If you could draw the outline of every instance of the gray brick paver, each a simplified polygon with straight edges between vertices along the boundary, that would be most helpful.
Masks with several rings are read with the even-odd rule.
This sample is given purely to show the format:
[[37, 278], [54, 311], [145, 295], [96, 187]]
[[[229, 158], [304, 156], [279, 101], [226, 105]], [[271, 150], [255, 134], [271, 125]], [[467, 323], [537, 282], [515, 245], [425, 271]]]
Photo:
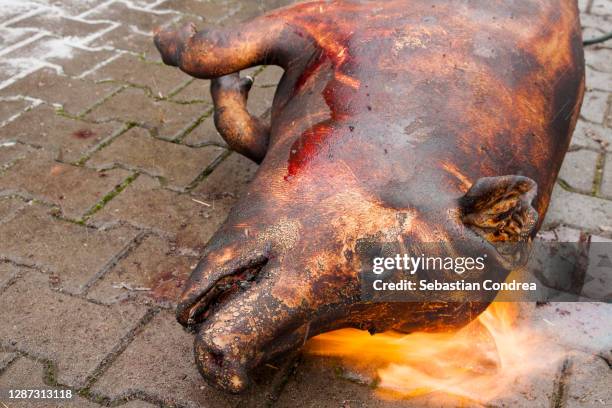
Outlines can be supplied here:
[[38, 358], [49, 359], [57, 364], [57, 378], [60, 383], [76, 387], [82, 387], [87, 379], [120, 342], [138, 323], [146, 310], [129, 304], [110, 307], [100, 306], [87, 301], [60, 293], [50, 288], [48, 276], [35, 271], [31, 271], [4, 291], [0, 299], [0, 308], [3, 312], [0, 316], [0, 345], [18, 350]]
[[[22, 357], [11, 364], [3, 375], [0, 375], [0, 390], [17, 389], [66, 389], [63, 387], [50, 387], [46, 385], [43, 379], [45, 375], [45, 368], [43, 362]], [[56, 408], [60, 406], [63, 408], [98, 408], [98, 405], [83, 398], [76, 395], [72, 399], [66, 400], [44, 400], [38, 401], [34, 404], [30, 401], [19, 400], [7, 402], [9, 408], [30, 408], [33, 406], [37, 408]]]
[[56, 288], [73, 293], [81, 293], [89, 282], [99, 273], [125, 248], [133, 241], [137, 234], [133, 229], [122, 227], [105, 230], [97, 230], [52, 217], [49, 213], [49, 208], [37, 204], [31, 203], [3, 222], [0, 229], [0, 258], [10, 259], [21, 264], [36, 266], [56, 277]]

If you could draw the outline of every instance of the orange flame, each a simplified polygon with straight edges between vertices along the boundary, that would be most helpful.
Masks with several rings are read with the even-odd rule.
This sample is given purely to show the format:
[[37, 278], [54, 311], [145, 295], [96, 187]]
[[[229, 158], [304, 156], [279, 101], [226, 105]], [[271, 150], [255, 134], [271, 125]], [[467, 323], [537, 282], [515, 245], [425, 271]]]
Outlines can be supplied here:
[[375, 367], [378, 380], [378, 390], [384, 396], [399, 398], [413, 397], [434, 392], [442, 392], [483, 402], [502, 396], [516, 380], [527, 375], [532, 376], [557, 363], [562, 356], [546, 347], [547, 352], [542, 352], [543, 346], [549, 342], [531, 329], [517, 325], [519, 310], [518, 303], [493, 303], [476, 320], [455, 333], [430, 333], [418, 332], [406, 335], [394, 332], [371, 335], [367, 332], [354, 329], [344, 329], [319, 335], [311, 339], [306, 349], [310, 354], [341, 357], [345, 363], [360, 371]]

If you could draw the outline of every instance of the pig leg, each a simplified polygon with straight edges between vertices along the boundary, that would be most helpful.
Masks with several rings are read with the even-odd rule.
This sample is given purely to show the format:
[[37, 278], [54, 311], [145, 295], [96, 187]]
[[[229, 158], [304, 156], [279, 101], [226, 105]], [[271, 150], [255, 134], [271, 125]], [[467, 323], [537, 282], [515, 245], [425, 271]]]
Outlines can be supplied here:
[[240, 78], [238, 72], [218, 78], [211, 81], [211, 92], [214, 103], [214, 117], [216, 128], [232, 149], [258, 163], [262, 161], [266, 153], [269, 137], [269, 125], [259, 118], [250, 115], [246, 107], [247, 103], [248, 93], [253, 83], [253, 79], [249, 77]]
[[302, 51], [307, 44], [305, 39], [296, 34], [289, 24], [280, 17], [263, 16], [242, 24], [237, 28], [205, 29], [197, 32], [195, 25], [188, 24], [177, 30], [155, 30], [155, 43], [165, 64], [179, 67], [183, 71], [197, 78], [211, 79], [239, 71], [257, 65], [275, 64], [285, 67]]
[[286, 67], [303, 57], [305, 50], [313, 50], [312, 42], [300, 35], [280, 16], [264, 16], [243, 24], [237, 29], [213, 29], [197, 31], [193, 24], [188, 24], [177, 30], [157, 30], [155, 34], [155, 43], [165, 64], [175, 66], [197, 78], [212, 79], [211, 90], [215, 106], [215, 123], [218, 130], [232, 149], [259, 163], [263, 158], [267, 149], [269, 132], [269, 126], [261, 120], [250, 115], [245, 107], [252, 80], [248, 78], [241, 79], [236, 73], [252, 66], [267, 64], [274, 64]]

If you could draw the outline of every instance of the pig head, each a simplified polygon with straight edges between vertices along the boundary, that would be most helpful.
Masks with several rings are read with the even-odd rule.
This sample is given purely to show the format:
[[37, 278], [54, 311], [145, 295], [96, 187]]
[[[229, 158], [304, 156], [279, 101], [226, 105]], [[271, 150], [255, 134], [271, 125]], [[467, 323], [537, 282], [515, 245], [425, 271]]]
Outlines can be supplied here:
[[[453, 329], [467, 323], [488, 306], [482, 302], [450, 302], [370, 303], [361, 298], [356, 247], [359, 241], [401, 241], [409, 250], [424, 243], [441, 242], [448, 254], [486, 254], [507, 272], [517, 266], [516, 255], [501, 249], [506, 243], [528, 243], [537, 231], [547, 209], [551, 191], [577, 119], [584, 88], [583, 53], [575, 1], [530, 0], [461, 2], [420, 0], [389, 1], [326, 1], [302, 3], [279, 9], [234, 27], [197, 30], [193, 25], [155, 32], [155, 41], [164, 61], [197, 78], [211, 79], [215, 125], [232, 149], [261, 164], [253, 182], [208, 244], [181, 297], [177, 312], [178, 322], [196, 330], [195, 355], [200, 372], [212, 384], [235, 393], [247, 387], [252, 368], [286, 351], [299, 348], [311, 336], [337, 328], [354, 327], [374, 332]], [[250, 115], [245, 106], [253, 79], [239, 76], [238, 71], [261, 64], [275, 64], [285, 69], [274, 98], [270, 123]]]

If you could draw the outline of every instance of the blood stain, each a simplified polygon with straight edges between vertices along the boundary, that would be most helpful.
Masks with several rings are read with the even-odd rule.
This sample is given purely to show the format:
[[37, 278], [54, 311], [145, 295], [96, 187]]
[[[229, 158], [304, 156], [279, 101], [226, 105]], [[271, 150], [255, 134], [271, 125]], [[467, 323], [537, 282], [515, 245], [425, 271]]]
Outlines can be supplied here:
[[95, 134], [92, 130], [88, 129], [81, 129], [74, 132], [73, 131], [73, 136], [78, 139], [88, 139], [95, 136]]

